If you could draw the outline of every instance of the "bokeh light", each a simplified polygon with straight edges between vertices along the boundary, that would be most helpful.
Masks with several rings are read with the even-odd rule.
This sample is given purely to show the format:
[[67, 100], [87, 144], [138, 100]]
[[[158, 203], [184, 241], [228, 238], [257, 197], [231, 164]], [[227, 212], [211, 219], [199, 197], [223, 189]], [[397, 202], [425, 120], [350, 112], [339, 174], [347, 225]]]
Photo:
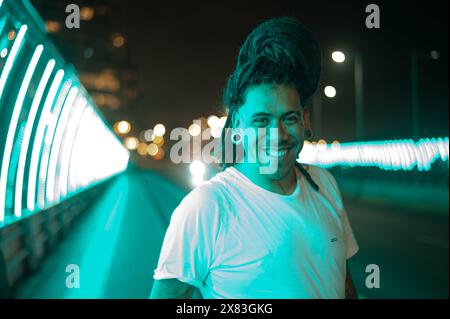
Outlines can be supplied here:
[[194, 161], [190, 164], [189, 169], [192, 175], [197, 176], [203, 176], [203, 175], [205, 172], [205, 165], [200, 161]]
[[130, 150], [136, 150], [139, 144], [139, 140], [135, 137], [126, 137], [124, 141], [125, 147]]
[[94, 9], [90, 7], [85, 6], [80, 9], [80, 16], [81, 20], [88, 21], [92, 20], [92, 19], [94, 16]]
[[218, 128], [220, 126], [220, 122], [219, 118], [215, 115], [208, 116], [207, 123], [210, 128]]
[[123, 120], [116, 123], [114, 127], [117, 133], [120, 134], [126, 134], [130, 132], [131, 130], [131, 124], [127, 121]]
[[324, 88], [324, 92], [326, 96], [330, 98], [334, 98], [336, 95], [336, 89], [332, 86], [327, 86]]
[[188, 129], [190, 135], [193, 136], [197, 136], [201, 133], [201, 129], [200, 125], [199, 125], [195, 123], [194, 123], [190, 125]]
[[164, 146], [164, 138], [161, 136], [154, 136], [153, 141], [153, 143], [161, 147], [163, 144]]
[[140, 142], [137, 148], [137, 150], [138, 154], [143, 156], [147, 155], [147, 153], [148, 147], [146, 143]]
[[343, 63], [345, 60], [345, 54], [343, 52], [339, 51], [335, 51], [332, 53], [332, 57], [333, 61], [337, 62], [338, 63]]
[[152, 143], [148, 145], [147, 152], [150, 156], [153, 156], [157, 154], [159, 149], [159, 147], [154, 143]]
[[153, 156], [153, 159], [158, 160], [160, 160], [164, 158], [164, 154], [165, 154], [164, 150], [165, 149], [159, 148], [157, 153]]
[[153, 140], [154, 133], [152, 129], [148, 129], [144, 131], [142, 136], [145, 141], [150, 142]]
[[154, 126], [153, 132], [155, 136], [163, 136], [165, 133], [165, 126], [163, 124], [159, 123]]

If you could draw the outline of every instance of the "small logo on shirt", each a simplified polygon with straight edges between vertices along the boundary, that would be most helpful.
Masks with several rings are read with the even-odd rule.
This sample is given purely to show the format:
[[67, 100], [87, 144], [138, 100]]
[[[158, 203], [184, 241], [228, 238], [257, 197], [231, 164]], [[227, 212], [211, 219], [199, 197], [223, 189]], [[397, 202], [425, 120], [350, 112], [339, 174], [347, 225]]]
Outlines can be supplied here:
[[337, 242], [338, 240], [338, 238], [336, 237], [333, 238], [329, 241], [333, 242]]

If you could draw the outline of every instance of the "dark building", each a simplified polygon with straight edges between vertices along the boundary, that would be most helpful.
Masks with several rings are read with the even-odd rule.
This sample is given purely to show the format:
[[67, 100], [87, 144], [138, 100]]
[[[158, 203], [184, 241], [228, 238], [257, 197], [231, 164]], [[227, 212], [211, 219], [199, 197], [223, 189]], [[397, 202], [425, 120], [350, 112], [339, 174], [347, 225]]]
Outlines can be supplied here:
[[118, 14], [127, 8], [119, 1], [76, 1], [80, 11], [80, 27], [71, 29], [66, 26], [66, 19], [73, 11], [66, 9], [70, 2], [62, 1], [50, 1], [34, 0], [30, 1], [45, 21], [50, 36], [68, 62], [73, 64], [79, 73], [81, 81], [111, 124], [130, 115], [129, 110], [133, 108], [139, 96], [137, 81], [139, 76], [137, 70], [130, 61], [130, 47], [128, 39], [127, 21], [117, 20], [121, 17], [126, 20], [127, 14]]

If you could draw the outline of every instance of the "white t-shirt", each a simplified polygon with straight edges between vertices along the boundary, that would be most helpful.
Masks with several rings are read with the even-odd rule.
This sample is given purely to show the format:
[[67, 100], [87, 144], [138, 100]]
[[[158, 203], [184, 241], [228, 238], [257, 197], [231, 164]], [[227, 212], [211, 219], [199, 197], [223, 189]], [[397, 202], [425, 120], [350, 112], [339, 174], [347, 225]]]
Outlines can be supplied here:
[[164, 279], [175, 278], [199, 288], [203, 298], [345, 298], [346, 261], [359, 250], [349, 223], [336, 182], [331, 173], [320, 167], [303, 165], [320, 188], [318, 193], [296, 168], [297, 186], [291, 195], [282, 195], [263, 189], [252, 182], [235, 168], [230, 167], [191, 191], [174, 211], [166, 233], [154, 279]]

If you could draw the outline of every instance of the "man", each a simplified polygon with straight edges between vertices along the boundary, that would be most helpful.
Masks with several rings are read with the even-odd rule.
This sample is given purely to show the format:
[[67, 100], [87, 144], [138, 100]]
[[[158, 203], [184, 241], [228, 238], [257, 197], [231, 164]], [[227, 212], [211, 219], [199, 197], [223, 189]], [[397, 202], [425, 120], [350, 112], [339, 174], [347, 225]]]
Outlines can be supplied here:
[[[174, 211], [164, 241], [158, 265], [154, 275], [155, 282], [150, 298], [190, 298], [196, 287], [204, 298], [333, 298], [356, 297], [347, 268], [347, 260], [357, 252], [358, 247], [345, 212], [338, 186], [330, 173], [322, 168], [298, 164], [296, 160], [305, 140], [312, 135], [308, 108], [303, 107], [316, 89], [321, 69], [320, 50], [311, 33], [293, 18], [275, 18], [260, 25], [250, 34], [240, 50], [236, 68], [228, 81], [224, 96], [224, 103], [228, 110], [228, 116], [222, 136], [223, 140], [231, 139], [236, 149], [243, 150], [244, 158], [233, 157], [231, 163], [222, 162], [224, 170], [189, 193]], [[262, 173], [263, 163], [277, 163], [274, 171]], [[244, 140], [237, 132], [254, 131]], [[251, 161], [248, 154], [257, 154], [258, 161]]]

